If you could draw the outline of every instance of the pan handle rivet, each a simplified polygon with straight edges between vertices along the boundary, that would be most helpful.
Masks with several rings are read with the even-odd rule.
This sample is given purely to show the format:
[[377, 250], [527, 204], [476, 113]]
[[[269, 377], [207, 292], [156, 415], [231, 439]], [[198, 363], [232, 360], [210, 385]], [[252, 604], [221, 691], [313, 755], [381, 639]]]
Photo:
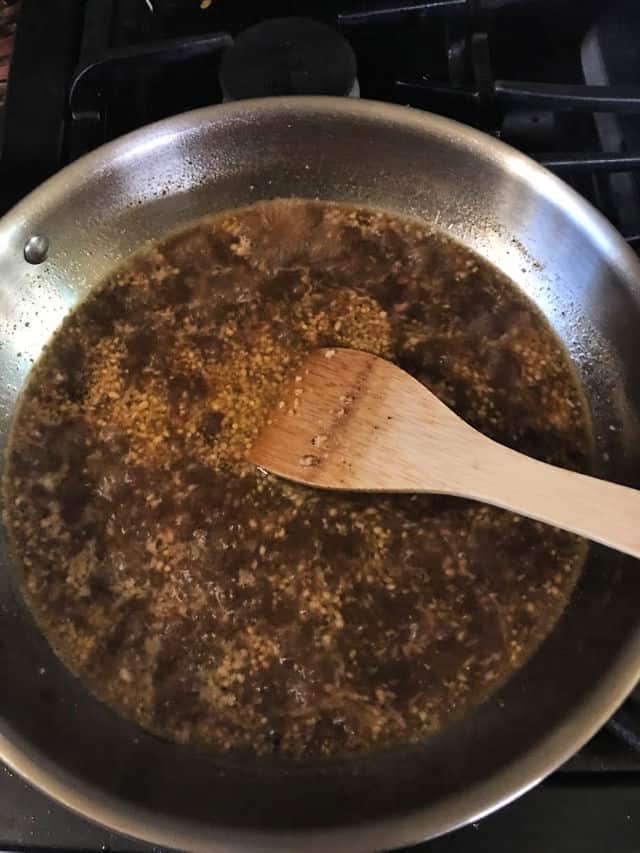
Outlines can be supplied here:
[[27, 241], [24, 248], [24, 257], [26, 261], [32, 264], [39, 264], [46, 260], [49, 248], [49, 240], [46, 236], [40, 235], [32, 235]]

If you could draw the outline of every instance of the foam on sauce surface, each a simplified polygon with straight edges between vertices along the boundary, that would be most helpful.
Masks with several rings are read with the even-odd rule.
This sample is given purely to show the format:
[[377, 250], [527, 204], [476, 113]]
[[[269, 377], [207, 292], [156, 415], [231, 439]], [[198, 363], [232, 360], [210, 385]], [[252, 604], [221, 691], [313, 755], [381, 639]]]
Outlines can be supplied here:
[[308, 350], [325, 345], [364, 349], [396, 361], [478, 429], [514, 448], [563, 466], [586, 468], [589, 444], [588, 416], [565, 352], [541, 316], [511, 283], [481, 259], [426, 226], [382, 213], [316, 202], [273, 201], [200, 222], [130, 259], [67, 318], [35, 368], [15, 420], [5, 480], [5, 517], [29, 606], [57, 653], [94, 693], [125, 715], [161, 736], [214, 751], [311, 759], [359, 752], [425, 737], [483, 698], [526, 660], [559, 617], [580, 571], [585, 547], [575, 537], [492, 508], [440, 496], [362, 496], [316, 492], [277, 480], [248, 466], [245, 455], [284, 382]]

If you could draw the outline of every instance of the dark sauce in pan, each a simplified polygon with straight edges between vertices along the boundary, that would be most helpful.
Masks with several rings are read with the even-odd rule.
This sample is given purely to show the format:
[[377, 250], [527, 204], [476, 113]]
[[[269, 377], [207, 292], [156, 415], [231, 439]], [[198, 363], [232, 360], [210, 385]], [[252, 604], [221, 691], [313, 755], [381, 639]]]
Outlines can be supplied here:
[[580, 571], [585, 547], [577, 538], [493, 508], [438, 496], [362, 496], [314, 492], [275, 479], [248, 466], [244, 457], [268, 409], [278, 402], [282, 383], [310, 348], [336, 345], [364, 349], [393, 360], [428, 386], [469, 422], [492, 437], [531, 455], [571, 468], [586, 468], [589, 448], [588, 416], [566, 353], [542, 317], [511, 283], [480, 258], [425, 225], [382, 213], [316, 202], [273, 201], [200, 222], [130, 259], [67, 318], [35, 368], [16, 417], [5, 479], [5, 515], [28, 604], [58, 655], [104, 702], [161, 736], [219, 753], [271, 755], [306, 760], [350, 754], [425, 737], [484, 698], [525, 661], [559, 617]]

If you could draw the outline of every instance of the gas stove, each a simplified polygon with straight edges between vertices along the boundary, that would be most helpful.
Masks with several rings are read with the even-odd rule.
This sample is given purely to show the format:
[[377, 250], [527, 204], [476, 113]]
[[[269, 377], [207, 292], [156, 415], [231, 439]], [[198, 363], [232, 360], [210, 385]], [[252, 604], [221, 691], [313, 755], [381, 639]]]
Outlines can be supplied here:
[[[245, 2], [231, 0], [21, 0], [0, 0], [0, 91], [2, 142], [0, 161], [0, 212], [5, 210], [65, 164], [109, 140], [145, 124], [190, 109], [235, 99], [282, 94], [328, 94], [393, 102], [446, 115], [493, 134], [548, 166], [603, 212], [636, 250], [640, 250], [640, 3], [636, 0], [350, 0]], [[640, 689], [581, 752], [540, 786], [496, 814], [418, 849], [433, 851], [540, 851], [629, 853], [640, 850]], [[7, 769], [0, 768], [0, 850], [160, 850], [106, 831], [74, 815], [25, 784]]]

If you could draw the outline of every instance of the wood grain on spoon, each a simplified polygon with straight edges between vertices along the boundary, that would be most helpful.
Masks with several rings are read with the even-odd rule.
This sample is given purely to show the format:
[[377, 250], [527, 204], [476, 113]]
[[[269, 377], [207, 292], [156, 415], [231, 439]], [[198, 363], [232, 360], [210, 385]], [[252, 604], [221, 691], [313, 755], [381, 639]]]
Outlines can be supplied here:
[[277, 475], [308, 485], [331, 489], [388, 492], [433, 492], [459, 496], [486, 502], [578, 534], [640, 558], [640, 491], [545, 464], [498, 444], [472, 428], [409, 374], [387, 361], [364, 352], [342, 349], [323, 349], [309, 355], [279, 405], [270, 415], [250, 453], [251, 461]]

